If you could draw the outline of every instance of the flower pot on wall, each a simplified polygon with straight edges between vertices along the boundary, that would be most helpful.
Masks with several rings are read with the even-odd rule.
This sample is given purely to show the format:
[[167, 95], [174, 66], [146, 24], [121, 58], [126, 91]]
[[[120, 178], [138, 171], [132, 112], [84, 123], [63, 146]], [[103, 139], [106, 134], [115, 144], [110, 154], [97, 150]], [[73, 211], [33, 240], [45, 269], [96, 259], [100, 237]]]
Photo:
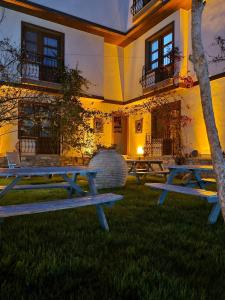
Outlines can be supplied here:
[[96, 177], [96, 184], [98, 188], [106, 188], [121, 187], [125, 185], [127, 177], [128, 171], [127, 164], [122, 155], [118, 154], [115, 149], [112, 149], [108, 150], [100, 150], [91, 160], [89, 164], [90, 167], [100, 169]]

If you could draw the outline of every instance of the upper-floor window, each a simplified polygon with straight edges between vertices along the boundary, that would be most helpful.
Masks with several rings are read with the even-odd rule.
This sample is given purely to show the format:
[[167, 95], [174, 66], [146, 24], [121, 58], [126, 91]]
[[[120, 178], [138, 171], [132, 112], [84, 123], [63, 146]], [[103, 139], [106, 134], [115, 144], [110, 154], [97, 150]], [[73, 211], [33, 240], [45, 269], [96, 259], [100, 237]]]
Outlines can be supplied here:
[[34, 25], [23, 23], [22, 26], [22, 46], [25, 53], [25, 63], [23, 66], [22, 74], [23, 78], [36, 80], [40, 80], [52, 82], [59, 82], [60, 69], [63, 65], [63, 57], [64, 39], [64, 35], [60, 33], [40, 27]]
[[153, 37], [151, 38], [146, 41], [146, 61], [149, 70], [154, 70], [165, 67], [172, 64], [173, 63], [172, 58], [172, 53], [174, 46], [174, 39], [173, 26], [169, 26], [163, 30]]
[[143, 68], [143, 75], [141, 81], [143, 87], [147, 87], [164, 80], [169, 78], [173, 76], [174, 72], [174, 61], [173, 57], [174, 45], [174, 28], [173, 24], [171, 24], [165, 28], [157, 33], [153, 36], [146, 40], [145, 66]]

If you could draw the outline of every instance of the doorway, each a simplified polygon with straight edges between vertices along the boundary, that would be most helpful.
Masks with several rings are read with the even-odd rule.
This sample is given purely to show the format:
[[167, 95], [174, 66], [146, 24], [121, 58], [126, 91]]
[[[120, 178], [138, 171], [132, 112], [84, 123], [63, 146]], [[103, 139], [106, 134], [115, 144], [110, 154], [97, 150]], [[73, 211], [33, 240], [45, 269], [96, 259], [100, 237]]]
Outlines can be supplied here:
[[181, 101], [177, 101], [171, 103], [165, 104], [158, 108], [152, 111], [151, 126], [151, 131], [152, 145], [156, 145], [160, 146], [160, 151], [162, 155], [176, 155], [180, 149], [181, 141], [181, 121], [180, 123], [181, 115]]
[[112, 137], [112, 141], [115, 146], [116, 144], [116, 148], [119, 153], [123, 155], [127, 155], [128, 137], [128, 133], [127, 135], [128, 129], [128, 117], [124, 116], [113, 116], [112, 129], [113, 130]]

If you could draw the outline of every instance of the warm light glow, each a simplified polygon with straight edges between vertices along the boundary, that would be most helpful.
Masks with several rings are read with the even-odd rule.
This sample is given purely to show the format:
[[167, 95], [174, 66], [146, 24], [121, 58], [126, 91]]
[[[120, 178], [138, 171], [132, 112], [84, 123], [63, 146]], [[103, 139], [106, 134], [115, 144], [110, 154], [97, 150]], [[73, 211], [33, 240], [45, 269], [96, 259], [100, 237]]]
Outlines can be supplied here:
[[144, 154], [144, 150], [142, 146], [138, 146], [137, 151], [138, 156], [139, 155], [143, 155]]

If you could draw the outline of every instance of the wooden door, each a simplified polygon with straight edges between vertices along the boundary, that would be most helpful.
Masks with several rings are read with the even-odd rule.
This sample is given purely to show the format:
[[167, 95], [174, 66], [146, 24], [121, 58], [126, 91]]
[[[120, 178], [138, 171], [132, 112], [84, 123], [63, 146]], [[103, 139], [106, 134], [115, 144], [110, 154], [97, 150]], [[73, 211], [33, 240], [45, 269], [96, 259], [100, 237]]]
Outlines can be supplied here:
[[128, 143], [127, 139], [128, 133], [127, 135], [128, 129], [128, 117], [120, 116], [114, 116], [113, 119], [113, 127], [112, 125], [113, 134], [112, 132], [113, 138], [113, 144], [116, 145], [116, 150], [117, 148], [118, 152], [124, 155], [128, 154], [127, 153], [127, 147]]
[[157, 142], [161, 144], [162, 150], [162, 155], [176, 155], [179, 150], [180, 146], [181, 126], [180, 122], [181, 106], [180, 101], [169, 103], [164, 105], [158, 109], [155, 109], [152, 113], [152, 122], [151, 131], [152, 143]]

